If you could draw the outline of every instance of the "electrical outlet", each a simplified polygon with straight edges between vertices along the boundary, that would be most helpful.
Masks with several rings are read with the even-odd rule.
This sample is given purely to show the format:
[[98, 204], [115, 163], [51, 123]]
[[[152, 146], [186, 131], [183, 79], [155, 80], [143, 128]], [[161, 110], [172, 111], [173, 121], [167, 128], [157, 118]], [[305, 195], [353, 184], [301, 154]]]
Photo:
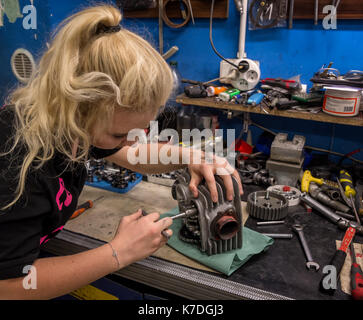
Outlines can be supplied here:
[[241, 67], [241, 72], [236, 68], [227, 62], [222, 60], [220, 64], [220, 82], [232, 85], [233, 87], [238, 89], [242, 91], [247, 91], [251, 90], [255, 88], [259, 82], [261, 73], [260, 72], [259, 62], [249, 59], [246, 58], [242, 59], [226, 59], [236, 65]]

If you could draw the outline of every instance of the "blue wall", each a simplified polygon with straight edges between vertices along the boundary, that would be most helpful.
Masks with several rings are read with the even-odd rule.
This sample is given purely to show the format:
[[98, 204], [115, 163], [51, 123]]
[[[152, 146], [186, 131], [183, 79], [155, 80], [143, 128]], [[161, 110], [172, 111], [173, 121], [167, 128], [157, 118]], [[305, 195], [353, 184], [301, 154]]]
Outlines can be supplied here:
[[[266, 30], [248, 31], [246, 49], [249, 58], [259, 60], [261, 65], [262, 77], [289, 77], [300, 74], [302, 81], [310, 86], [309, 80], [315, 71], [323, 65], [333, 61], [335, 67], [344, 73], [352, 69], [363, 70], [361, 54], [363, 47], [362, 36], [363, 20], [351, 21], [338, 20], [338, 30], [324, 30], [321, 25], [315, 27], [312, 20], [301, 21], [295, 20], [292, 31], [286, 28]], [[13, 25], [5, 21], [5, 28], [0, 28], [0, 41], [1, 45], [0, 54], [4, 72], [0, 75], [0, 91], [4, 93], [4, 88], [15, 83], [9, 64], [11, 54], [21, 43], [34, 53], [38, 53], [43, 48], [49, 32], [65, 17], [92, 2], [64, 0], [60, 2], [55, 0], [41, 1], [42, 5], [37, 5], [40, 1], [34, 0], [40, 14], [38, 18], [40, 22], [37, 32], [38, 40], [34, 40], [34, 31], [23, 31], [20, 19]], [[220, 60], [211, 49], [209, 41], [209, 19], [196, 19], [196, 25], [191, 24], [181, 29], [171, 29], [164, 25], [164, 52], [174, 45], [179, 46], [179, 52], [171, 59], [177, 61], [179, 70], [184, 78], [204, 81], [218, 77]], [[363, 148], [362, 138], [363, 128], [328, 124], [324, 123], [258, 115], [251, 115], [253, 120], [277, 132], [286, 132], [302, 134], [307, 137], [307, 144], [345, 153], [357, 148]], [[213, 25], [213, 36], [215, 45], [221, 54], [228, 58], [235, 58], [238, 48], [239, 16], [236, 11], [233, 1], [230, 1], [229, 19], [215, 19]], [[140, 34], [158, 47], [158, 24], [157, 19], [123, 19], [124, 26]], [[223, 121], [223, 127], [234, 127], [239, 131], [241, 127], [240, 121]], [[254, 143], [262, 130], [254, 129], [253, 133]], [[20, 0], [23, 5], [30, 3], [28, 1]], [[360, 154], [358, 158], [363, 159], [363, 154]]]

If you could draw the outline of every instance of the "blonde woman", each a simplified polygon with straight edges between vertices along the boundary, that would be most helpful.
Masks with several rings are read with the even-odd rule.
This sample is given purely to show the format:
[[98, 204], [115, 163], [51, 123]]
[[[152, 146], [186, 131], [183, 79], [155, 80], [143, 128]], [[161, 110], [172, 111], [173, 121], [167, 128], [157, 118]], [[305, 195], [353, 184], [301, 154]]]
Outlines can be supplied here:
[[[47, 299], [63, 295], [148, 256], [165, 244], [167, 240], [161, 233], [164, 229], [171, 237], [169, 226], [173, 223], [170, 218], [159, 219], [159, 212], [143, 217], [140, 210], [122, 219], [113, 240], [98, 248], [70, 256], [46, 258], [38, 258], [41, 246], [60, 231], [74, 211], [86, 178], [85, 162], [90, 155], [99, 158], [105, 158], [119, 165], [141, 173], [166, 172], [181, 168], [187, 165], [131, 165], [127, 159], [128, 146], [126, 139], [128, 132], [135, 128], [147, 128], [150, 121], [155, 119], [161, 106], [165, 104], [172, 89], [173, 79], [168, 65], [150, 44], [137, 35], [120, 27], [121, 13], [114, 7], [106, 5], [86, 9], [70, 17], [63, 22], [49, 48], [41, 58], [37, 72], [29, 84], [14, 91], [9, 98], [10, 103], [1, 109], [0, 116], [0, 206], [0, 299]], [[202, 162], [188, 165], [192, 176], [190, 187], [196, 197], [197, 187], [203, 178], [207, 181], [214, 200], [218, 198], [214, 176], [220, 164]], [[36, 271], [36, 289], [25, 290], [23, 283], [26, 266], [33, 266]], [[233, 198], [232, 180], [230, 175], [223, 175], [228, 191], [228, 198]], [[234, 170], [233, 175], [239, 180], [238, 174]]]

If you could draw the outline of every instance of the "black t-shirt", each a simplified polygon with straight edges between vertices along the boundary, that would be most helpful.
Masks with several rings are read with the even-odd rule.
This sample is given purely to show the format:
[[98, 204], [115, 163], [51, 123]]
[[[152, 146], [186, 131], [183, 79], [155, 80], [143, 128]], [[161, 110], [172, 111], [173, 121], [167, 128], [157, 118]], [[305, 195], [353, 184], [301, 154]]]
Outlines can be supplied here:
[[[30, 171], [27, 177], [24, 194], [12, 207], [6, 210], [0, 210], [0, 280], [25, 276], [23, 272], [24, 267], [33, 263], [38, 257], [41, 246], [62, 230], [65, 224], [77, 207], [77, 202], [86, 180], [87, 174], [85, 166], [81, 164], [70, 164], [61, 153], [56, 153], [54, 157], [50, 160], [40, 169]], [[25, 146], [20, 146], [15, 151], [8, 155], [0, 157], [0, 208], [14, 200], [14, 192], [18, 182], [17, 175], [25, 153]], [[14, 112], [11, 106], [0, 109], [0, 152], [8, 150], [14, 135]], [[90, 156], [100, 159], [115, 153], [120, 149], [105, 150], [93, 147], [90, 151]]]

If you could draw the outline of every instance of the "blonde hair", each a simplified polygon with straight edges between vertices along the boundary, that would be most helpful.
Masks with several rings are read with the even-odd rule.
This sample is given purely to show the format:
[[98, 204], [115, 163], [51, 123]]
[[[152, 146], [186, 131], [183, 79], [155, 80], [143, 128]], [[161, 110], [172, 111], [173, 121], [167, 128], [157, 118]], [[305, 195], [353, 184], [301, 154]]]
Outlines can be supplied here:
[[[73, 15], [62, 22], [48, 49], [42, 57], [34, 77], [25, 87], [18, 88], [11, 94], [9, 102], [14, 105], [16, 115], [16, 127], [15, 142], [8, 153], [14, 151], [19, 142], [24, 144], [27, 150], [19, 172], [15, 199], [4, 208], [8, 208], [18, 201], [24, 191], [27, 174], [30, 168], [39, 169], [59, 151], [69, 159], [77, 162], [86, 161], [91, 144], [90, 132], [95, 123], [100, 121], [105, 123], [111, 119], [115, 108], [126, 108], [133, 112], [156, 111], [165, 104], [173, 88], [173, 78], [169, 66], [156, 50], [143, 38], [123, 28], [118, 32], [98, 34], [97, 30], [102, 26], [116, 26], [120, 24], [122, 17], [118, 9], [110, 5], [103, 5], [88, 8]], [[72, 158], [72, 148], [77, 141], [79, 146], [76, 157]]]

